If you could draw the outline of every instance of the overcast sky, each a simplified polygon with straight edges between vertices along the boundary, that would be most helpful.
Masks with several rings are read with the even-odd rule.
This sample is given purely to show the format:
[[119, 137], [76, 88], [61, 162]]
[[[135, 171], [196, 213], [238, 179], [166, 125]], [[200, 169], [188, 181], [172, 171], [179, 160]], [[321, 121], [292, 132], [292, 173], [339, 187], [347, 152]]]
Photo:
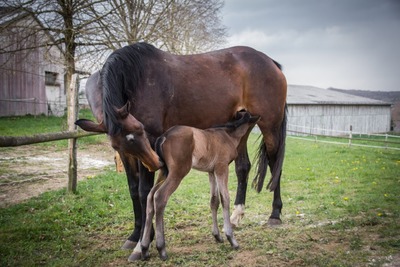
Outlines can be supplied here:
[[310, 85], [324, 88], [333, 87], [344, 89], [353, 89], [391, 91], [400, 91], [400, 0], [225, 0], [225, 5], [222, 12], [223, 24], [228, 27], [229, 36], [228, 41], [228, 46], [243, 45], [250, 46], [265, 53], [283, 65], [285, 74], [289, 84]]

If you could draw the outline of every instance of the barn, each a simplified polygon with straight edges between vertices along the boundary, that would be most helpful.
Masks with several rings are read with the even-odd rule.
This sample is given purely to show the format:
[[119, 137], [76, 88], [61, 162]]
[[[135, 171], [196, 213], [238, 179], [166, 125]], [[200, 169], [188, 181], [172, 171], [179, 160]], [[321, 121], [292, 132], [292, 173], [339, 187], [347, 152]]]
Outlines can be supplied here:
[[351, 95], [337, 91], [309, 86], [288, 85], [287, 101], [288, 105], [288, 134], [317, 134], [338, 136], [347, 134], [351, 127], [353, 132], [366, 134], [377, 133], [385, 133], [390, 131], [391, 121], [391, 104], [377, 100]]
[[42, 25], [35, 17], [21, 10], [11, 9], [7, 7], [0, 7], [0, 42], [1, 46], [0, 61], [0, 116], [14, 116], [30, 114], [35, 115], [43, 114], [48, 115], [63, 115], [66, 107], [66, 93], [64, 89], [64, 74], [63, 57], [61, 51], [58, 47], [46, 45], [51, 42], [51, 37], [42, 30]]

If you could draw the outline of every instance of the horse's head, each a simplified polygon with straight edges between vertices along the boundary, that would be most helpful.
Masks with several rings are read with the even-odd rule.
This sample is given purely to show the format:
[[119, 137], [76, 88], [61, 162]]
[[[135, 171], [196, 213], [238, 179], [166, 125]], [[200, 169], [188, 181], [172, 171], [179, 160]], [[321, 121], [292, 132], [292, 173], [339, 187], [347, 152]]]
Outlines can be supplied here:
[[[142, 123], [136, 119], [133, 115], [129, 113], [129, 102], [126, 105], [119, 109], [115, 109], [118, 121], [121, 127], [121, 131], [114, 135], [110, 135], [111, 144], [113, 148], [119, 152], [129, 154], [139, 159], [146, 167], [150, 171], [155, 171], [162, 167], [162, 164], [156, 152], [152, 149], [148, 138]], [[107, 133], [107, 130], [103, 122], [98, 124], [90, 120], [80, 119], [75, 123], [85, 131]]]

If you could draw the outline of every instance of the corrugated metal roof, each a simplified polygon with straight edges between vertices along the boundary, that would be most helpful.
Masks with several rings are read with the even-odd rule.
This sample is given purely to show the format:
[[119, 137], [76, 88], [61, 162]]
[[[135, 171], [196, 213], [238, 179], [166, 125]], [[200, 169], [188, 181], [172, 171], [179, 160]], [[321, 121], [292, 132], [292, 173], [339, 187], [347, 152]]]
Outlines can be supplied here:
[[343, 93], [332, 90], [315, 87], [311, 86], [295, 85], [288, 85], [287, 98], [287, 104], [308, 104], [313, 105], [317, 104], [354, 105], [390, 105], [392, 104], [377, 100]]
[[8, 7], [0, 7], [0, 25], [5, 24], [5, 26], [8, 22], [8, 24], [12, 23], [29, 15], [29, 14], [21, 9], [19, 9]]

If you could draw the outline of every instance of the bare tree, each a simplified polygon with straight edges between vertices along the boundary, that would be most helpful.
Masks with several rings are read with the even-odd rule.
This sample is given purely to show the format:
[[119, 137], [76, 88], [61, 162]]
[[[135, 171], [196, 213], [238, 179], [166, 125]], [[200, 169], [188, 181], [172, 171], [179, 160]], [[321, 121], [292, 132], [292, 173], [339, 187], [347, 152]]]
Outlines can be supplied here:
[[[7, 2], [8, 7], [30, 14], [38, 20], [43, 27], [37, 28], [32, 32], [32, 36], [39, 31], [45, 32], [51, 36], [51, 40], [45, 46], [58, 46], [62, 51], [66, 70], [65, 83], [68, 85], [72, 75], [77, 68], [89, 71], [100, 67], [99, 62], [103, 62], [104, 58], [112, 51], [125, 45], [140, 41], [144, 41], [154, 44], [162, 49], [178, 53], [192, 53], [212, 49], [224, 42], [226, 35], [226, 29], [221, 25], [220, 16], [220, 11], [223, 6], [223, 1], [219, 0], [12, 0]], [[7, 53], [13, 52], [7, 49]]]
[[113, 12], [107, 17], [97, 21], [105, 39], [105, 43], [112, 51], [123, 46], [140, 41], [145, 41], [154, 44], [162, 49], [177, 53], [184, 54], [205, 51], [215, 48], [225, 42], [226, 34], [226, 28], [221, 24], [220, 13], [223, 6], [223, 1], [219, 0], [108, 0], [108, 4]]
[[216, 0], [183, 0], [181, 1], [173, 1], [168, 11], [168, 18], [160, 39], [161, 46], [166, 48], [166, 50], [178, 53], [182, 53], [186, 54], [211, 50], [216, 48], [225, 42], [226, 34], [226, 28], [222, 26], [219, 14], [223, 6], [223, 2]]

